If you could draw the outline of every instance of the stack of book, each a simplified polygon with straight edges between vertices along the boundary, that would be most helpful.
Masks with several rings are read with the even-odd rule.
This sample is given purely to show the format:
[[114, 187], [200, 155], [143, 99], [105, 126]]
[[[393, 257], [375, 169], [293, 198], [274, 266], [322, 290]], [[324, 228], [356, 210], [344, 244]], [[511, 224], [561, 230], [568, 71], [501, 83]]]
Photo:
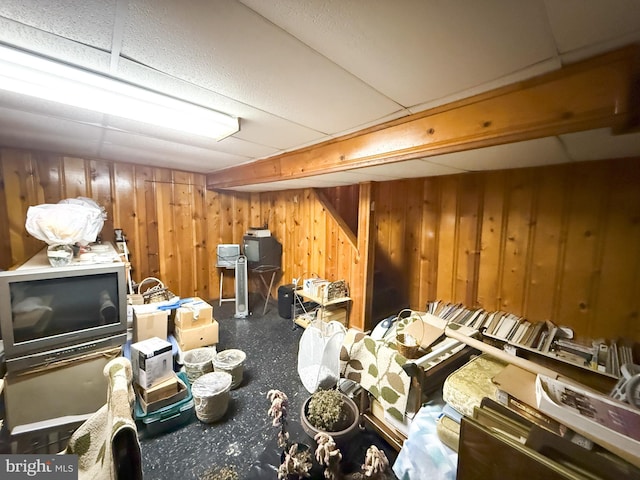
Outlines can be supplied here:
[[460, 304], [435, 301], [427, 304], [427, 312], [451, 323], [466, 326], [480, 331], [485, 338], [500, 342], [553, 357], [562, 361], [606, 373], [616, 377], [620, 377], [620, 367], [626, 363], [634, 363], [633, 348], [628, 343], [621, 341], [608, 341], [603, 340], [582, 342], [573, 339], [573, 332], [570, 328], [558, 326], [550, 320], [533, 322], [514, 314], [502, 311], [487, 312], [483, 309], [468, 308]]

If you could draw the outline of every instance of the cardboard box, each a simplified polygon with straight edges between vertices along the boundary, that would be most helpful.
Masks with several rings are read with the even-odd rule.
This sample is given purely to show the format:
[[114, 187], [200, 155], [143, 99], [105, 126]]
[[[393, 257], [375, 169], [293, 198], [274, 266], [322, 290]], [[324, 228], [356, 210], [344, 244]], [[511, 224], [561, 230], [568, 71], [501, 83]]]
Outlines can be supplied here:
[[176, 325], [175, 334], [176, 340], [181, 350], [185, 351], [201, 347], [214, 345], [218, 343], [218, 322], [213, 319], [212, 323], [198, 327], [186, 329], [180, 328]]
[[167, 397], [169, 397], [178, 393], [178, 378], [174, 373], [171, 377], [148, 388], [143, 388], [138, 385], [139, 393], [143, 400], [148, 404], [156, 402]]
[[[183, 400], [188, 396], [188, 387], [174, 372], [173, 377], [159, 385], [158, 388], [145, 389], [137, 385], [136, 387], [137, 401], [144, 414], [155, 412], [163, 408]], [[171, 384], [172, 388], [167, 389], [166, 384]]]
[[180, 304], [182, 305], [176, 310], [175, 319], [175, 327], [184, 329], [207, 325], [213, 321], [213, 307], [203, 300], [195, 296], [191, 301]]
[[5, 423], [9, 431], [18, 426], [69, 416], [93, 414], [106, 403], [108, 382], [102, 371], [108, 362], [121, 354], [121, 348], [117, 347], [85, 355], [73, 361], [65, 361], [50, 365], [47, 369], [35, 373], [21, 374], [7, 374], [4, 381]]
[[131, 344], [131, 361], [132, 365], [134, 382], [143, 388], [148, 389], [154, 386], [173, 376], [173, 357], [171, 344], [167, 341], [156, 337], [155, 337]]
[[145, 305], [133, 305], [133, 342], [140, 342], [155, 337], [166, 339], [168, 332], [168, 310], [157, 310], [157, 306], [153, 304], [147, 304]]

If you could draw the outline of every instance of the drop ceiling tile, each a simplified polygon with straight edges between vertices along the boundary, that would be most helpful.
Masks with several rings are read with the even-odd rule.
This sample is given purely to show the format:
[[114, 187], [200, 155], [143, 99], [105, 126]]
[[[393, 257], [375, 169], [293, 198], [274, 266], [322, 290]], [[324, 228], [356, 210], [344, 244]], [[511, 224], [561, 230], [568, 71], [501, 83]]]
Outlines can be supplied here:
[[187, 7], [184, 2], [165, 0], [136, 0], [130, 2], [129, 16], [125, 25], [122, 47], [123, 55], [176, 77], [312, 129], [328, 134], [335, 133], [389, 114], [398, 110], [399, 106], [323, 56], [240, 3], [227, 1], [193, 2]]
[[568, 152], [569, 157], [574, 161], [621, 158], [632, 157], [640, 157], [640, 133], [632, 133], [621, 135], [612, 135], [609, 129], [597, 129], [583, 132], [561, 135], [560, 138]]
[[[303, 144], [318, 142], [330, 138], [319, 132], [234, 100], [197, 85], [125, 59], [121, 59], [118, 68], [119, 77], [138, 85], [234, 116], [240, 119], [240, 131], [232, 137], [279, 151], [294, 149]], [[268, 154], [261, 154], [258, 158]]]
[[30, 113], [0, 107], [0, 144], [4, 145], [24, 148], [27, 144], [29, 149], [53, 151], [73, 155], [96, 157], [102, 132], [98, 127], [61, 119], [52, 120], [49, 116]]
[[460, 169], [427, 162], [423, 160], [418, 159], [416, 160], [411, 160], [391, 163], [357, 169], [355, 172], [367, 175], [372, 175], [384, 177], [389, 179], [412, 178], [460, 173], [465, 171]]
[[47, 32], [56, 36], [69, 39], [107, 51], [111, 50], [111, 41], [117, 0], [39, 0], [35, 1], [13, 0], [3, 0], [0, 4], [0, 16], [8, 18], [41, 31]]
[[640, 31], [640, 3], [636, 0], [609, 0], [605, 2], [586, 2], [582, 0], [565, 0], [561, 1], [549, 0], [544, 0], [550, 24], [559, 52], [564, 53], [601, 43], [606, 42]]
[[274, 155], [280, 152], [280, 150], [267, 146], [255, 143], [239, 138], [232, 137], [228, 137], [218, 142], [213, 149], [217, 151], [234, 155], [245, 157], [249, 160], [253, 160], [259, 158], [263, 158]]
[[562, 62], [560, 57], [554, 57], [518, 71], [499, 78], [444, 97], [435, 99], [409, 108], [410, 113], [415, 113], [464, 99], [495, 89], [509, 85], [562, 68]]
[[469, 171], [479, 171], [549, 165], [567, 163], [570, 159], [557, 137], [544, 138], [477, 149], [434, 156], [424, 159], [432, 163]]
[[52, 119], [59, 118], [76, 121], [82, 123], [101, 125], [104, 119], [104, 115], [98, 112], [65, 105], [56, 102], [38, 99], [37, 98], [0, 90], [0, 105], [5, 108], [27, 112], [46, 116]]
[[241, 0], [247, 5], [331, 60], [401, 105], [408, 107], [455, 93], [509, 74], [555, 56], [555, 46], [547, 24], [546, 12], [541, 1], [521, 0], [494, 0], [478, 2], [450, 2], [415, 0], [366, 2], [349, 1], [335, 2], [300, 2], [293, 0], [266, 2], [259, 0]]
[[[109, 73], [110, 53], [40, 30], [0, 16], [0, 41], [8, 45], [17, 47], [91, 70], [104, 73]], [[31, 2], [34, 6], [37, 2]]]
[[590, 44], [584, 47], [564, 53], [560, 55], [563, 64], [568, 64], [577, 62], [583, 60], [630, 45], [640, 43], [640, 31], [627, 34], [596, 44]]
[[352, 170], [327, 174], [317, 175], [311, 178], [322, 181], [331, 182], [336, 182], [334, 186], [356, 184], [369, 181], [384, 181], [393, 179], [393, 177], [382, 175], [378, 175], [368, 172], [363, 172], [359, 169]]
[[123, 159], [136, 163], [143, 163], [156, 165], [160, 164], [182, 170], [186, 170], [199, 173], [208, 173], [245, 162], [247, 158], [236, 155], [169, 141], [117, 131], [106, 131], [100, 154], [111, 158], [117, 153], [123, 155]]
[[259, 192], [278, 191], [296, 189], [310, 188], [319, 185], [312, 185], [307, 182], [296, 180], [287, 180], [285, 181], [280, 181], [267, 183], [257, 184], [239, 186], [233, 188], [233, 191]]

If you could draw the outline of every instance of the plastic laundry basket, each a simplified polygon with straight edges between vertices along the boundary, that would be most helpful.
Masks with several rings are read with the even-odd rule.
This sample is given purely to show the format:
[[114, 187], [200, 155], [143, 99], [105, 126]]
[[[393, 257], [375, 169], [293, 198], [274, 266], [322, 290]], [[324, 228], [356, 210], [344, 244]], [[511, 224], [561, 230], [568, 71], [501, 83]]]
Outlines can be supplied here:
[[339, 354], [346, 331], [343, 325], [337, 321], [325, 322], [317, 320], [310, 324], [302, 335], [299, 343], [298, 362], [298, 373], [303, 384], [308, 391], [312, 393], [319, 389], [329, 389], [335, 386], [339, 378]]

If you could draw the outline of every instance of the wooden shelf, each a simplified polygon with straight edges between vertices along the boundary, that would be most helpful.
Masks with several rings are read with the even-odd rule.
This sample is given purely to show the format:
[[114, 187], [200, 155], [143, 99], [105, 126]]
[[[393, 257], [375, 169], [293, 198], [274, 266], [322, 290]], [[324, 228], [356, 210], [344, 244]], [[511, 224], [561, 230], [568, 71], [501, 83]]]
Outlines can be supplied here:
[[324, 300], [318, 297], [316, 297], [303, 290], [297, 290], [293, 292], [302, 297], [312, 301], [319, 304], [319, 305], [324, 307], [329, 306], [340, 304], [346, 302], [351, 301], [351, 297], [340, 297], [335, 299], [329, 300]]
[[615, 375], [594, 369], [586, 365], [582, 365], [570, 361], [557, 355], [552, 352], [545, 352], [518, 344], [515, 344], [496, 337], [484, 334], [483, 338], [486, 343], [497, 347], [503, 349], [505, 345], [515, 349], [518, 357], [533, 361], [543, 366], [591, 387], [603, 393], [608, 392], [614, 387], [618, 379]]
[[[326, 307], [338, 305], [352, 301], [350, 297], [341, 297], [327, 301], [312, 295], [300, 289], [294, 291], [294, 306], [298, 297], [308, 300], [318, 305], [309, 311], [321, 309], [324, 316], [325, 309]], [[299, 315], [294, 318], [294, 323], [306, 329], [312, 321], [305, 317], [306, 312], [305, 310], [305, 314]], [[348, 317], [348, 307], [347, 309], [347, 319]]]

